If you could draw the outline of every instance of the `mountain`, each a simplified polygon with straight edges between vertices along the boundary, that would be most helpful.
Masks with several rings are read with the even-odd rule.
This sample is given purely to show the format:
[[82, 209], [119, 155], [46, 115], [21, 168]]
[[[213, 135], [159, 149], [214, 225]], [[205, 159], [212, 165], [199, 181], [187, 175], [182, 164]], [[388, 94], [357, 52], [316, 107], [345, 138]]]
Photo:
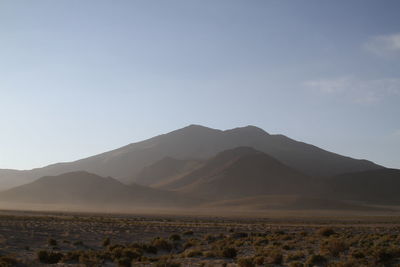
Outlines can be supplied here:
[[202, 161], [196, 160], [180, 160], [169, 157], [166, 157], [142, 169], [138, 174], [128, 180], [133, 180], [137, 183], [148, 186], [156, 187], [160, 187], [164, 184], [180, 178], [182, 176], [194, 170], [202, 164]]
[[90, 205], [121, 206], [127, 207], [146, 206], [152, 206], [156, 207], [161, 206], [186, 206], [195, 200], [170, 192], [165, 192], [138, 185], [132, 185], [128, 186], [110, 177], [103, 177], [86, 172], [75, 172], [67, 173], [57, 176], [49, 176], [43, 177], [31, 183], [16, 187], [0, 193], [0, 201], [12, 203], [62, 204], [81, 205]]
[[42, 168], [24, 171], [8, 170], [0, 170], [0, 178], [7, 184], [0, 183], [2, 188], [18, 185], [42, 177], [83, 170], [102, 176], [110, 176], [127, 183], [135, 181], [130, 180], [142, 171], [142, 169], [166, 157], [170, 157], [181, 160], [196, 159], [207, 159], [222, 151], [242, 146], [251, 147], [270, 155], [290, 167], [312, 176], [331, 176], [343, 173], [362, 171], [383, 168], [373, 163], [365, 160], [358, 160], [332, 153], [311, 145], [293, 140], [283, 135], [272, 135], [257, 127], [250, 126], [223, 131], [196, 125], [191, 125], [184, 128], [135, 143], [107, 152], [77, 161], [65, 163], [59, 163]]
[[283, 164], [277, 160], [266, 154], [249, 147], [239, 147], [234, 149], [223, 151], [207, 161], [203, 166], [186, 175], [160, 187], [164, 189], [174, 190], [201, 197], [225, 199], [230, 198], [236, 198], [250, 196], [277, 194], [300, 194], [309, 191], [313, 180], [305, 175]]
[[379, 204], [400, 204], [400, 170], [394, 169], [377, 169], [379, 170], [365, 171], [361, 172], [344, 174], [333, 177], [324, 183], [324, 188], [325, 195], [332, 196], [333, 198], [337, 198], [349, 200], [354, 200]]
[[0, 169], [0, 191], [31, 182], [33, 178], [37, 178], [33, 171], [23, 171], [7, 169]]

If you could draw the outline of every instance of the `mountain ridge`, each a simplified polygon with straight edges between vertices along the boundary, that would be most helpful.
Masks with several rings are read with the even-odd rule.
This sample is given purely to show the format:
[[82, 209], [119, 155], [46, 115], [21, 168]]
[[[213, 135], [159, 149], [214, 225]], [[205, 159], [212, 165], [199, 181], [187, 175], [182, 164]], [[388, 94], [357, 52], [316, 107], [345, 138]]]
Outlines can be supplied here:
[[14, 170], [0, 171], [0, 185], [3, 189], [29, 182], [44, 176], [60, 174], [79, 170], [83, 170], [103, 176], [110, 176], [123, 181], [139, 173], [143, 168], [152, 164], [166, 156], [178, 159], [207, 159], [222, 151], [240, 146], [252, 147], [274, 157], [285, 164], [293, 168], [312, 176], [327, 177], [342, 173], [384, 168], [369, 161], [354, 159], [336, 154], [305, 143], [294, 140], [282, 135], [272, 135], [255, 126], [248, 126], [225, 130], [214, 129], [198, 125], [190, 125], [183, 128], [138, 142], [132, 143], [116, 149], [72, 162], [56, 163], [45, 167], [22, 171]]

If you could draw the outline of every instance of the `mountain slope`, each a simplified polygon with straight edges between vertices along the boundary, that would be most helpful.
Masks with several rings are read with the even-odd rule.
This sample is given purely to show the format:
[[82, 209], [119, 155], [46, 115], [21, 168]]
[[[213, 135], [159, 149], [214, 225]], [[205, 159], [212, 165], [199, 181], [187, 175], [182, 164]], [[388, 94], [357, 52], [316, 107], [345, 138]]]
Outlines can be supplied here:
[[351, 200], [364, 201], [383, 204], [400, 204], [400, 170], [394, 169], [379, 169], [381, 170], [376, 170], [353, 173], [344, 174], [336, 176], [326, 181], [324, 185], [325, 191], [324, 189], [325, 194], [337, 198]]
[[176, 206], [189, 204], [193, 200], [170, 192], [166, 192], [137, 185], [128, 186], [110, 177], [102, 177], [86, 172], [76, 172], [67, 173], [57, 176], [49, 176], [43, 177], [31, 183], [16, 187], [0, 193], [0, 201], [15, 203], [65, 204], [86, 205], [103, 205], [134, 206]]
[[110, 176], [124, 182], [135, 182], [131, 180], [144, 168], [168, 156], [177, 159], [206, 159], [222, 151], [241, 146], [252, 147], [274, 157], [286, 165], [312, 176], [330, 176], [343, 173], [377, 169], [382, 167], [365, 160], [357, 160], [329, 152], [308, 144], [296, 141], [281, 135], [271, 135], [256, 127], [250, 126], [223, 131], [196, 125], [193, 125], [165, 134], [94, 156], [69, 163], [60, 163], [41, 168], [25, 171], [0, 170], [0, 178], [8, 182], [7, 187], [36, 179], [43, 176], [56, 175], [68, 172], [83, 170], [103, 176]]
[[143, 185], [155, 187], [159, 187], [163, 184], [176, 179], [190, 172], [195, 169], [203, 163], [197, 160], [180, 160], [169, 157], [166, 157], [146, 167], [136, 175], [128, 180], [133, 180], [137, 183]]
[[305, 193], [310, 186], [312, 180], [308, 177], [297, 171], [296, 171], [264, 153], [248, 147], [241, 147], [224, 151], [207, 161], [202, 167], [183, 177], [164, 186], [163, 189], [175, 190], [198, 196], [212, 198], [219, 198], [223, 199], [272, 194], [284, 194]]

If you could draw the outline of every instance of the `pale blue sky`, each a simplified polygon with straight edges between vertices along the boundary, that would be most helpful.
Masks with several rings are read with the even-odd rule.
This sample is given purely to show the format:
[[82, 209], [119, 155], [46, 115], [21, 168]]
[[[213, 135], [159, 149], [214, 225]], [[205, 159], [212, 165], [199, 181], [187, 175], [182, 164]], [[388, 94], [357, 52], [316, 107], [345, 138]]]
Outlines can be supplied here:
[[28, 169], [62, 161], [71, 161], [105, 151], [192, 124], [200, 124], [214, 128], [225, 129], [252, 124], [260, 127], [271, 133], [282, 133], [292, 138], [316, 145], [328, 150], [353, 157], [369, 159], [386, 166], [400, 168], [400, 1], [361, 0], [331, 1], [323, 0], [293, 1], [277, 0], [273, 1], [197, 0], [164, 1], [42, 0], [1, 0], [0, 6], [0, 168]]

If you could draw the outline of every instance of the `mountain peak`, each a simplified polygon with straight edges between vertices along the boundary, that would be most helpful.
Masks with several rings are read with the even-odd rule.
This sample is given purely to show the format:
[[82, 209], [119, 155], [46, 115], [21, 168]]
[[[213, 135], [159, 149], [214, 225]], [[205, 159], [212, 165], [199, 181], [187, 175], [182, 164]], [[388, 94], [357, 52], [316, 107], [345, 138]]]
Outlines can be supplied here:
[[238, 127], [230, 129], [224, 131], [217, 129], [212, 128], [197, 124], [191, 124], [187, 126], [177, 130], [178, 131], [198, 131], [217, 132], [215, 131], [222, 132], [237, 132], [250, 133], [269, 134], [264, 130], [256, 126], [252, 125], [242, 126], [244, 127]]
[[209, 129], [210, 128], [199, 124], [191, 124], [183, 128], [205, 128]]
[[191, 124], [189, 125], [184, 127], [176, 130], [173, 132], [180, 131], [218, 131], [220, 130], [210, 128], [208, 127], [196, 124]]
[[262, 135], [269, 135], [267, 132], [260, 128], [252, 125], [246, 125], [248, 126], [234, 128], [229, 130], [224, 131], [226, 132], [243, 133], [259, 134]]

